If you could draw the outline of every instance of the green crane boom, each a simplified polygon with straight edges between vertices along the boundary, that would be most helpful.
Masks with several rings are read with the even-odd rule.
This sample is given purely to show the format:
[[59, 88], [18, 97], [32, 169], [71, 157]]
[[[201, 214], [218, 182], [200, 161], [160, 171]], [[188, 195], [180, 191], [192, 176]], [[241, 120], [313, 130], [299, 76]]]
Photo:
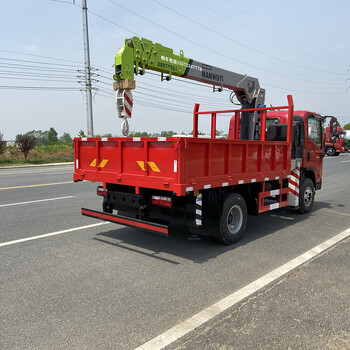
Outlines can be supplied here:
[[260, 88], [258, 79], [245, 75], [239, 74], [196, 61], [185, 57], [182, 50], [179, 55], [173, 53], [173, 49], [143, 38], [134, 37], [125, 41], [125, 45], [119, 49], [115, 57], [115, 73], [114, 78], [116, 81], [129, 80], [134, 80], [134, 74], [139, 72], [143, 75], [147, 69], [162, 73], [162, 80], [165, 74], [167, 75], [165, 79], [170, 80], [172, 76], [176, 76], [209, 84], [220, 89], [227, 88], [234, 91], [238, 100], [242, 105], [244, 100], [249, 104], [251, 108], [255, 108], [259, 105], [264, 104], [265, 90]]
[[[143, 38], [134, 37], [125, 41], [125, 45], [119, 49], [115, 57], [115, 61], [114, 90], [117, 90], [117, 107], [120, 118], [124, 118], [122, 129], [124, 135], [128, 134], [127, 112], [125, 114], [125, 100], [132, 102], [132, 93], [128, 92], [129, 95], [125, 97], [125, 90], [135, 89], [135, 85], [134, 74], [145, 74], [146, 70], [157, 71], [161, 73], [161, 79], [170, 80], [172, 76], [176, 76], [212, 85], [214, 91], [221, 91], [225, 88], [232, 90], [241, 104], [243, 109], [256, 108], [264, 104], [265, 98], [265, 90], [261, 88], [258, 79], [226, 70], [191, 59], [185, 57], [182, 50], [179, 55], [174, 53], [172, 49]], [[251, 113], [243, 112], [246, 113], [244, 122], [250, 125], [245, 129], [250, 130], [248, 134], [243, 137], [246, 139], [253, 139], [255, 127], [259, 117], [257, 112]]]

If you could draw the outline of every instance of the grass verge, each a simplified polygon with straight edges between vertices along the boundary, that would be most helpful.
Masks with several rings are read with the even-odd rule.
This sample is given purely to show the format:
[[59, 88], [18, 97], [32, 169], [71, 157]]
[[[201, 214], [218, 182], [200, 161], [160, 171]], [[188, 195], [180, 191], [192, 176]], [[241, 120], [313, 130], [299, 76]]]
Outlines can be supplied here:
[[68, 145], [58, 145], [53, 145], [36, 147], [29, 152], [27, 161], [25, 161], [24, 156], [18, 148], [14, 147], [6, 147], [5, 151], [0, 157], [0, 166], [6, 166], [28, 164], [40, 164], [53, 163], [70, 162], [74, 161], [74, 150], [72, 146]]

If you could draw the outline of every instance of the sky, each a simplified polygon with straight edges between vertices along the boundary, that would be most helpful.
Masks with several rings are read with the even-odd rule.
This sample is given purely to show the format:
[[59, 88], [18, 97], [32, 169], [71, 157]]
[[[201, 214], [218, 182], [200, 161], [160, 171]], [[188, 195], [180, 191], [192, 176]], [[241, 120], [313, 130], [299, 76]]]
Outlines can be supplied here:
[[[185, 57], [234, 72], [258, 78], [261, 87], [266, 89], [266, 105], [287, 105], [287, 94], [293, 95], [295, 108], [308, 110], [325, 115], [336, 115], [341, 125], [350, 123], [350, 47], [349, 43], [350, 23], [350, 0], [304, 0], [282, 1], [272, 0], [243, 2], [236, 0], [172, 0], [87, 0], [90, 54], [93, 71], [93, 112], [94, 134], [121, 135], [121, 120], [117, 115], [113, 88], [114, 56], [126, 39], [135, 36], [143, 37], [171, 48], [178, 54], [183, 49]], [[83, 85], [84, 55], [81, 0], [36, 0], [0, 0], [0, 118], [0, 130], [5, 140], [13, 140], [15, 136], [33, 130], [47, 131], [52, 127], [61, 135], [67, 131], [73, 138], [82, 130], [87, 133], [86, 99]], [[211, 85], [193, 84], [182, 78], [161, 83], [159, 75], [148, 73], [137, 77], [132, 116], [129, 122], [131, 131], [145, 131], [153, 133], [169, 130], [188, 133], [192, 131], [192, 112], [195, 103], [200, 103], [202, 110], [237, 109], [229, 100], [230, 91], [213, 92]], [[221, 116], [216, 128], [228, 132], [229, 116]], [[210, 132], [209, 120], [204, 119], [198, 124], [201, 132]]]

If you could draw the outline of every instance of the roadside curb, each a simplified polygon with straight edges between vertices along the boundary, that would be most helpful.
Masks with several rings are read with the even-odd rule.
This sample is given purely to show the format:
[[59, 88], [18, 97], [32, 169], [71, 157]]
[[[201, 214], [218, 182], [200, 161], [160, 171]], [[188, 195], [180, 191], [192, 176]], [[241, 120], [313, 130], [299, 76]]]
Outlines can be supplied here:
[[0, 167], [0, 169], [6, 169], [19, 168], [34, 167], [38, 167], [55, 166], [72, 165], [74, 165], [74, 162], [66, 162], [62, 163], [56, 163], [38, 164], [32, 164], [14, 165]]

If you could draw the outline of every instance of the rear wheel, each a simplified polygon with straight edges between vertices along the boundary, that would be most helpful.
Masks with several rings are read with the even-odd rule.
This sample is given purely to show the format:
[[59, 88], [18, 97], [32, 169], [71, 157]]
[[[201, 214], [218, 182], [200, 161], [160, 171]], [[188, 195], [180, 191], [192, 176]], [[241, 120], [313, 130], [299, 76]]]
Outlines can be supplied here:
[[309, 178], [305, 178], [300, 189], [300, 204], [299, 213], [305, 214], [310, 212], [313, 206], [315, 193], [315, 190], [313, 181]]
[[227, 197], [224, 203], [223, 208], [220, 219], [219, 232], [217, 239], [219, 242], [228, 245], [232, 244], [236, 242], [241, 239], [245, 230], [247, 222], [247, 207], [244, 198], [240, 194], [234, 193]]

